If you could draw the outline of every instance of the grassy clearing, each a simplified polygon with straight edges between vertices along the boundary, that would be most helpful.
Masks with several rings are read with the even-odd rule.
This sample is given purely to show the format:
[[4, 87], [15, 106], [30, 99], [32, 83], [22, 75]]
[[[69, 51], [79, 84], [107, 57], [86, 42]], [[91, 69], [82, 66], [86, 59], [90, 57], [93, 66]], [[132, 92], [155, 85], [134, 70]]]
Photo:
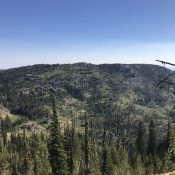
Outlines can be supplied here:
[[23, 118], [22, 116], [18, 115], [12, 115], [12, 113], [9, 117], [11, 121], [12, 124], [15, 123]]

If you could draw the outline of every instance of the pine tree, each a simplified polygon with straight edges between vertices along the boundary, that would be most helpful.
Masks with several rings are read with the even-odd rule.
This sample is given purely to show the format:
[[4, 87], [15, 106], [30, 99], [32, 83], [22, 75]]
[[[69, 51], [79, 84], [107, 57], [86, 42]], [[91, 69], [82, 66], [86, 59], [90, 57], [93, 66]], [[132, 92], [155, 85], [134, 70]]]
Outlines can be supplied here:
[[19, 159], [17, 153], [14, 153], [12, 156], [11, 169], [11, 175], [18, 175], [18, 166], [17, 168], [18, 162], [19, 160], [17, 159]]
[[74, 166], [74, 162], [73, 157], [74, 159], [74, 124], [72, 124], [71, 128], [69, 123], [67, 123], [67, 125], [64, 129], [64, 147], [67, 154], [67, 159], [69, 170], [70, 173], [73, 174]]
[[172, 130], [170, 122], [168, 122], [167, 136], [165, 146], [166, 151], [168, 148], [169, 148], [171, 140]]
[[111, 155], [108, 147], [106, 144], [103, 146], [102, 161], [102, 169], [101, 167], [102, 171], [102, 175], [112, 175], [113, 173], [113, 168], [112, 164]]
[[147, 153], [152, 155], [153, 157], [155, 155], [156, 151], [156, 139], [155, 126], [153, 120], [151, 120], [149, 127], [149, 133], [148, 144]]
[[29, 151], [29, 146], [26, 140], [25, 131], [24, 132], [24, 146], [23, 157], [22, 166], [22, 170], [24, 175], [29, 175], [30, 173], [31, 163], [29, 155], [30, 154]]
[[85, 118], [85, 134], [84, 147], [85, 161], [85, 173], [88, 175], [90, 173], [89, 166], [89, 126], [88, 117], [86, 113]]
[[90, 162], [89, 160], [90, 167], [90, 171], [91, 175], [101, 175], [100, 163], [99, 158], [98, 152], [97, 148], [98, 148], [96, 144], [94, 143], [95, 144], [90, 144], [89, 149], [90, 151], [89, 152]]
[[62, 139], [60, 123], [59, 123], [57, 115], [55, 99], [53, 97], [53, 114], [51, 126], [50, 133], [49, 141], [48, 146], [49, 155], [49, 159], [52, 169], [52, 174], [55, 175], [68, 175], [68, 168], [66, 155], [63, 144], [63, 139]]
[[39, 170], [40, 174], [45, 175], [46, 175], [50, 174], [51, 169], [50, 164], [48, 160], [48, 155], [49, 157], [48, 153], [47, 146], [45, 142], [46, 142], [46, 140], [42, 140], [41, 137], [42, 139], [42, 134], [40, 139], [39, 138], [38, 147], [38, 158]]
[[134, 167], [133, 174], [141, 175], [145, 175], [145, 169], [143, 164], [142, 159], [140, 155], [138, 155], [136, 159], [136, 166]]
[[111, 150], [111, 159], [113, 164], [117, 164], [117, 151], [116, 147], [114, 143], [112, 143]]
[[75, 137], [75, 120], [72, 113], [71, 112], [72, 124], [72, 125], [70, 137], [71, 138], [70, 141], [71, 139], [70, 144], [71, 142], [70, 147], [70, 160], [69, 169], [70, 173], [73, 173], [74, 167], [74, 155], [75, 143], [75, 139], [74, 141]]
[[150, 154], [149, 156], [145, 156], [145, 161], [144, 159], [145, 167], [146, 175], [153, 175], [154, 173], [154, 165], [153, 156]]
[[171, 131], [169, 137], [170, 138], [169, 143], [169, 147], [167, 153], [165, 155], [164, 162], [164, 166], [166, 171], [169, 171], [175, 168], [175, 132], [173, 131]]
[[128, 153], [124, 147], [123, 149], [120, 145], [118, 152], [117, 153], [118, 164], [117, 162], [117, 171], [114, 173], [117, 175], [130, 175], [131, 173], [131, 168], [129, 163], [128, 154]]
[[137, 137], [136, 142], [137, 150], [140, 155], [144, 155], [146, 150], [145, 144], [146, 146], [145, 139], [145, 129], [142, 121], [140, 121], [139, 124], [137, 133]]
[[7, 147], [3, 145], [2, 150], [0, 152], [0, 175], [1, 173], [4, 174], [4, 170], [6, 169], [6, 165], [8, 164], [8, 160], [9, 156], [8, 152]]
[[33, 169], [34, 175], [40, 175], [39, 167], [40, 165], [38, 154], [38, 152], [35, 156], [33, 165]]

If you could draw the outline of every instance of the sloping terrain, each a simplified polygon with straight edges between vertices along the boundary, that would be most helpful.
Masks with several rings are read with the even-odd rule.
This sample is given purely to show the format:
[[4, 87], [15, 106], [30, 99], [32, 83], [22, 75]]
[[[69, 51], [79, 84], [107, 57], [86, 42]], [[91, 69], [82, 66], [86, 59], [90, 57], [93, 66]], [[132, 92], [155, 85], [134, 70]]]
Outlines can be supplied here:
[[0, 106], [0, 117], [3, 119], [7, 117], [9, 114], [10, 116], [10, 114], [9, 110], [8, 110], [2, 106]]
[[8, 117], [11, 121], [13, 123], [22, 118], [20, 117], [22, 116], [11, 114], [10, 111], [8, 109], [0, 105], [0, 119], [4, 119]]
[[50, 94], [54, 94], [57, 100], [59, 109], [63, 117], [70, 117], [70, 111], [80, 119], [79, 122], [81, 122], [81, 112], [86, 108], [87, 104], [95, 115], [101, 117], [105, 117], [103, 110], [108, 110], [106, 113], [110, 116], [110, 111], [107, 106], [112, 106], [114, 107], [119, 106], [124, 110], [129, 108], [133, 117], [142, 118], [146, 121], [153, 118], [160, 120], [160, 128], [162, 123], [166, 122], [169, 114], [171, 114], [172, 120], [174, 120], [173, 115], [171, 112], [175, 101], [175, 97], [172, 92], [173, 88], [168, 89], [162, 86], [156, 92], [155, 89], [156, 85], [160, 78], [160, 77], [168, 75], [171, 71], [163, 67], [152, 65], [135, 65], [113, 64], [94, 65], [83, 63], [78, 63], [76, 64], [54, 65], [37, 65], [12, 69], [6, 70], [0, 72], [0, 101], [3, 106], [9, 109], [11, 113], [26, 116], [32, 119], [38, 118], [47, 119], [50, 115], [50, 107], [51, 105]]

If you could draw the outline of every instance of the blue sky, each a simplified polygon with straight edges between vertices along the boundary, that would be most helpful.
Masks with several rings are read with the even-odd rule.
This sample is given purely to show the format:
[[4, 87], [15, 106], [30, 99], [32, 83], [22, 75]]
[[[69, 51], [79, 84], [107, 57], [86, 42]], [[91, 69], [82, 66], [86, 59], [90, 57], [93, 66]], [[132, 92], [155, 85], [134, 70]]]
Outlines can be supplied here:
[[156, 64], [155, 59], [161, 59], [167, 61], [175, 62], [175, 10], [175, 0], [0, 0], [0, 59], [1, 63], [0, 68], [6, 68], [43, 63], [62, 63], [89, 62], [97, 64], [104, 63], [150, 63]]

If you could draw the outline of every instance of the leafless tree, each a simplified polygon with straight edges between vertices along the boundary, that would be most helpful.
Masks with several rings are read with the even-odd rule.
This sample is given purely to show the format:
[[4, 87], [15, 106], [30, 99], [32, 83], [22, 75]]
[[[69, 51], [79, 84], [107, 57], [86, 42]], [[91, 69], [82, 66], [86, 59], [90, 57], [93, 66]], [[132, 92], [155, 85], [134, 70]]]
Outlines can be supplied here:
[[[173, 81], [172, 82], [170, 78], [174, 76], [175, 74], [174, 70], [173, 72], [172, 72], [164, 77], [160, 79], [161, 80], [157, 83], [156, 88], [156, 89], [160, 87], [161, 84], [165, 83], [169, 85], [175, 85], [175, 83]], [[175, 68], [175, 64], [168, 62], [167, 62], [160, 60], [155, 60], [158, 62], [162, 63], [163, 65], [167, 65], [174, 66]]]

